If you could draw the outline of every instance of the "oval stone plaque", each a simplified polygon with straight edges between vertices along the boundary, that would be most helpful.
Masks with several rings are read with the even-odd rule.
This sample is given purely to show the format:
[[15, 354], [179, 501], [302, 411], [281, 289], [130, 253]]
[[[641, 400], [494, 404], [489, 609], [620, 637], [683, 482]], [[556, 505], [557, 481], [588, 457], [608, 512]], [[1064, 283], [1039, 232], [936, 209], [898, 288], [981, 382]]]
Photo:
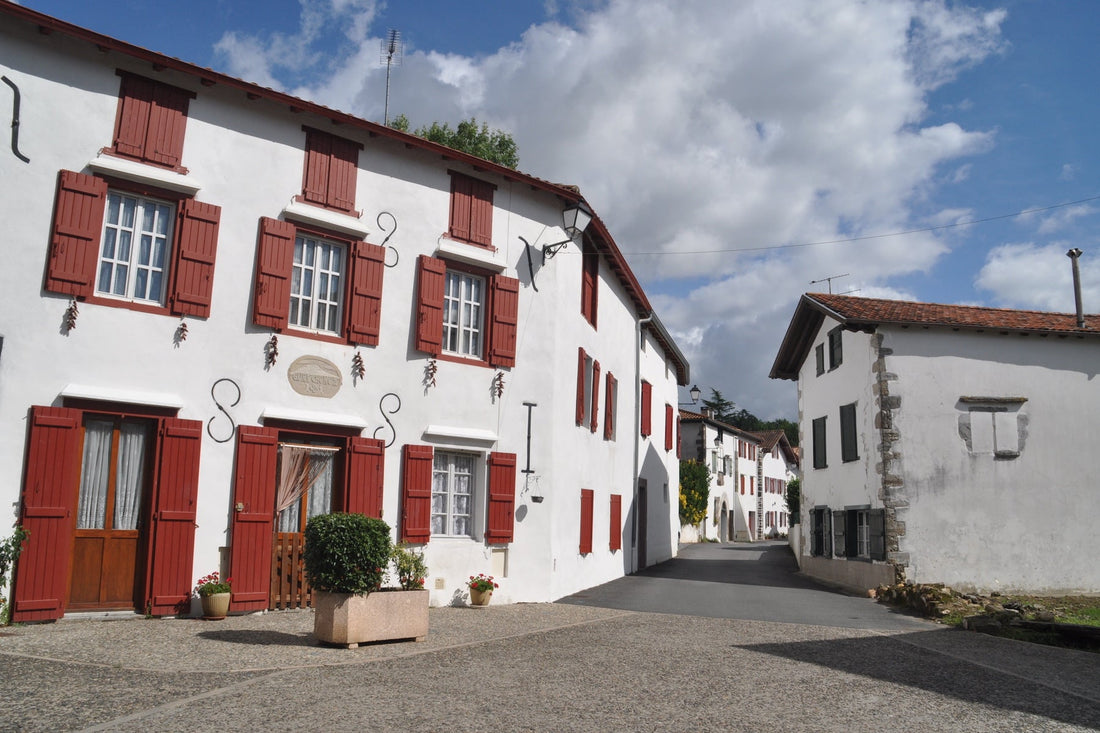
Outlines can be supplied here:
[[289, 366], [287, 374], [290, 384], [295, 391], [303, 395], [326, 398], [331, 398], [338, 392], [342, 385], [342, 376], [337, 366], [332, 362], [320, 357], [307, 355], [298, 358]]

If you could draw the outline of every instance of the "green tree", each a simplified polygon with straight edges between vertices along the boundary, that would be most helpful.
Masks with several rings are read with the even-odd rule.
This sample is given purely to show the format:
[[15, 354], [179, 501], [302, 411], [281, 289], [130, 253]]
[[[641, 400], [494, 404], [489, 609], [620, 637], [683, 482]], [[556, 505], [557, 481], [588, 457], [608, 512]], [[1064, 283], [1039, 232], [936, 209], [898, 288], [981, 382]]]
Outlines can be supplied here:
[[710, 386], [711, 398], [703, 400], [703, 406], [711, 410], [712, 417], [716, 420], [732, 424], [731, 420], [735, 414], [735, 404], [729, 400], [725, 399], [720, 391]]
[[800, 478], [795, 478], [787, 483], [786, 490], [786, 501], [788, 513], [790, 514], [790, 524], [796, 524], [800, 523], [801, 483]]
[[[487, 123], [483, 123], [479, 126], [475, 117], [459, 122], [454, 129], [447, 123], [434, 122], [429, 126], [422, 126], [412, 131], [412, 134], [442, 145], [471, 154], [515, 170], [519, 163], [518, 149], [511, 135], [499, 129], [490, 129]], [[399, 114], [388, 124], [391, 128], [405, 132], [409, 132], [409, 121], [405, 115]]]
[[696, 525], [705, 518], [709, 499], [709, 484], [710, 474], [708, 466], [704, 463], [693, 460], [687, 460], [680, 462], [679, 514], [682, 525]]

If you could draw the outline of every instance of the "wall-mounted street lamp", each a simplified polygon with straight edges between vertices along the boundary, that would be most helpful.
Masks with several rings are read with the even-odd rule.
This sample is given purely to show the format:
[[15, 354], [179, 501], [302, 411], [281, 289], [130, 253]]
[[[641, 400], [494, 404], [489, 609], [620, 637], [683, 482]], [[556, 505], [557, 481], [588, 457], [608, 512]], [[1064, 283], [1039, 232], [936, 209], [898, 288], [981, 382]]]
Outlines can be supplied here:
[[577, 201], [566, 207], [563, 211], [563, 229], [569, 238], [556, 243], [548, 244], [542, 246], [543, 263], [552, 258], [563, 248], [572, 242], [584, 232], [593, 217], [593, 213], [583, 201]]
[[693, 387], [689, 391], [689, 395], [691, 399], [691, 403], [677, 403], [680, 405], [697, 404], [701, 396], [701, 390], [697, 385], [693, 385]]

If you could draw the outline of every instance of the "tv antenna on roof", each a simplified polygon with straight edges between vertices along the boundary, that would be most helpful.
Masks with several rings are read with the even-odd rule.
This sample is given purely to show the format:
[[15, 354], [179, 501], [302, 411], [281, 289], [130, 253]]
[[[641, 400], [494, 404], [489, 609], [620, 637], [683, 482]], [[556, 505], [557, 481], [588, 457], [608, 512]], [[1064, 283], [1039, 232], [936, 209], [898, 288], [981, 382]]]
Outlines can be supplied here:
[[833, 279], [837, 279], [849, 276], [849, 273], [837, 275], [810, 281], [810, 284], [814, 284], [819, 283], [824, 281], [828, 283], [829, 294], [832, 294], [831, 283]]
[[395, 29], [389, 29], [386, 35], [381, 41], [380, 61], [386, 65], [386, 89], [384, 119], [384, 124], [388, 126], [388, 107], [390, 84], [390, 76], [391, 66], [400, 65], [404, 47], [400, 31]]

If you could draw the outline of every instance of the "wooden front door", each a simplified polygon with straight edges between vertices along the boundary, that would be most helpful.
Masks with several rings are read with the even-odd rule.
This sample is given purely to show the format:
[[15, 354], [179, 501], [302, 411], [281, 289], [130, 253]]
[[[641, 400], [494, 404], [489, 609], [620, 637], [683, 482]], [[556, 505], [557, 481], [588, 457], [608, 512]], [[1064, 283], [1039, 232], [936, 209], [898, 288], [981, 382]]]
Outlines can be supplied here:
[[84, 419], [81, 471], [67, 608], [75, 610], [132, 609], [140, 605], [141, 589], [138, 582], [144, 571], [143, 545], [151, 481], [151, 454], [156, 433], [154, 421], [130, 418], [90, 415]]

